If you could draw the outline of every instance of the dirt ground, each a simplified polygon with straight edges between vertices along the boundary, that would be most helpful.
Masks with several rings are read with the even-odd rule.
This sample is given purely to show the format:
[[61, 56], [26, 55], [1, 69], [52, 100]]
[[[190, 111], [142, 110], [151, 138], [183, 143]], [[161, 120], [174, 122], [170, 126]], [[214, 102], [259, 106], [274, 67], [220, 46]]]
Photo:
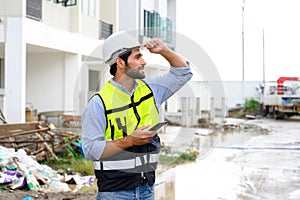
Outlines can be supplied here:
[[[177, 199], [185, 199], [187, 191], [191, 195], [192, 199], [207, 199], [246, 200], [269, 199], [295, 200], [300, 198], [300, 192], [299, 188], [300, 184], [299, 173], [299, 148], [300, 140], [299, 136], [300, 124], [300, 119], [292, 120], [283, 120], [261, 119], [245, 121], [246, 124], [254, 124], [269, 130], [268, 134], [264, 133], [260, 133], [254, 136], [250, 135], [246, 132], [242, 134], [241, 133], [229, 134], [226, 136], [222, 136], [222, 139], [215, 148], [213, 152], [204, 159], [200, 159], [197, 163], [187, 166], [180, 166], [176, 168], [176, 191], [174, 188], [166, 194], [174, 193]], [[4, 190], [0, 190], [0, 199], [21, 200], [26, 197], [30, 197], [34, 200], [42, 200], [46, 199], [51, 200], [78, 200], [95, 199], [97, 192], [95, 188], [82, 192], [66, 192], [52, 193], [18, 190], [10, 191]], [[241, 139], [242, 143], [236, 140], [237, 135]], [[194, 184], [190, 183], [192, 179], [196, 179]], [[215, 194], [211, 199], [205, 197]], [[202, 189], [199, 194], [200, 187]], [[199, 176], [199, 179], [194, 177]]]
[[[96, 199], [96, 194], [97, 194], [96, 190], [91, 191], [79, 192], [73, 193], [75, 192], [59, 192], [53, 193], [55, 192], [48, 193], [32, 191], [17, 190], [11, 191], [4, 190], [0, 190], [0, 199], [15, 200], [21, 200], [26, 197], [30, 197], [34, 200], [61, 200], [79, 200]], [[31, 199], [27, 199], [25, 200], [29, 200]]]

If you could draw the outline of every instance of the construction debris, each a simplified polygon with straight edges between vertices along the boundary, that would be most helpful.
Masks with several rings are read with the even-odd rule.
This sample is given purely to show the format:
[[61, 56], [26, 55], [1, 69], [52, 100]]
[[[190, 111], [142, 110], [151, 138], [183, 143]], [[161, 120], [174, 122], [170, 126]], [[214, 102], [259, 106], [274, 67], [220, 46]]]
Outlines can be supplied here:
[[37, 122], [33, 122], [31, 123], [9, 124], [4, 124], [0, 125], [0, 145], [1, 145], [7, 148], [13, 148], [16, 150], [23, 149], [28, 155], [35, 156], [37, 161], [40, 161], [52, 159], [59, 161], [55, 153], [60, 152], [67, 146], [74, 145], [78, 145], [80, 137], [80, 135], [75, 133], [61, 132], [54, 132], [48, 127], [43, 127], [41, 123]]
[[94, 180], [94, 176], [89, 176], [83, 177], [79, 175], [74, 175], [60, 174], [59, 172], [52, 169], [49, 166], [40, 164], [30, 156], [28, 156], [24, 150], [20, 148], [17, 152], [12, 148], [7, 148], [0, 146], [0, 189], [21, 189], [26, 188], [30, 190], [41, 191], [52, 191], [56, 192], [61, 191], [70, 191], [67, 182], [69, 182], [71, 178], [74, 179], [74, 183], [81, 186], [90, 185]]
[[38, 161], [54, 159], [56, 161], [60, 161], [56, 154], [63, 152], [66, 147], [74, 154], [83, 154], [81, 148], [80, 135], [75, 133], [65, 132], [54, 132], [48, 127], [44, 127], [42, 122], [29, 122], [25, 123], [13, 124], [0, 124], [0, 189], [21, 189], [25, 188], [38, 191], [42, 190], [59, 191], [71, 191], [67, 184], [71, 182], [77, 185], [77, 190], [84, 185], [89, 185], [94, 181], [94, 177], [90, 176], [84, 177], [78, 174], [72, 175], [63, 174], [51, 169], [49, 166], [39, 164]]

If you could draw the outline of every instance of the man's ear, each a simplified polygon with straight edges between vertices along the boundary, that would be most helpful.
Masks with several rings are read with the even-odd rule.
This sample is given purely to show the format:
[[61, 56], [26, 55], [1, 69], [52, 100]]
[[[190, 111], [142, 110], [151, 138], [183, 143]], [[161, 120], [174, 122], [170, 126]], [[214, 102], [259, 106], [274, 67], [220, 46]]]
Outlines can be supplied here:
[[124, 68], [125, 67], [125, 63], [124, 60], [123, 60], [119, 57], [117, 57], [116, 62], [116, 63], [120, 68]]

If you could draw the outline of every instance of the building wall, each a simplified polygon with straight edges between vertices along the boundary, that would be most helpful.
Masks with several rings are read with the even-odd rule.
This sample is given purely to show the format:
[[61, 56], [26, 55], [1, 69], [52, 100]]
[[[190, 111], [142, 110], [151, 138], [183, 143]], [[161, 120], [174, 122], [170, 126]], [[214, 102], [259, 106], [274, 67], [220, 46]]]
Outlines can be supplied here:
[[117, 22], [118, 18], [118, 7], [119, 5], [118, 0], [101, 0], [99, 5], [100, 15], [100, 19], [103, 20], [108, 23], [113, 24], [113, 30], [114, 32], [118, 30], [116, 27], [117, 27], [119, 23]]
[[32, 103], [36, 109], [40, 112], [47, 111], [60, 110], [64, 110], [64, 58], [65, 60], [64, 54], [60, 53], [28, 53], [27, 57], [26, 84], [26, 102]]
[[244, 105], [246, 97], [247, 98], [254, 98], [259, 101], [259, 94], [256, 88], [261, 82], [257, 81], [244, 81], [246, 82], [238, 81], [225, 81], [224, 84], [225, 92], [227, 100], [228, 106], [230, 108], [238, 107], [240, 105]]
[[77, 32], [85, 36], [97, 39], [99, 38], [99, 22], [100, 14], [99, 9], [100, 1], [94, 1], [94, 5], [95, 13], [92, 14], [83, 12], [83, 1], [77, 1], [77, 5], [73, 6], [65, 7], [59, 4], [54, 3], [51, 1], [43, 0], [43, 17], [42, 21], [45, 25], [57, 28], [61, 30], [72, 32]]
[[25, 7], [26, 1], [22, 0], [1, 0], [0, 5], [0, 16], [6, 17], [7, 16], [22, 16], [25, 12]]
[[118, 21], [119, 25], [118, 26], [118, 30], [124, 30], [128, 31], [135, 30], [139, 28], [139, 6], [138, 1], [134, 0], [130, 0], [122, 1], [124, 0], [119, 0], [119, 12]]
[[[260, 82], [256, 81], [248, 81], [244, 82], [240, 81], [223, 81], [221, 84], [223, 85], [225, 97], [214, 97], [215, 105], [217, 108], [221, 108], [222, 98], [225, 98], [227, 103], [227, 107], [229, 108], [233, 108], [239, 106], [243, 106], [245, 102], [245, 98], [254, 98], [258, 100], [259, 100], [259, 95], [256, 89], [256, 86], [258, 86]], [[207, 82], [203, 81], [196, 81], [188, 83], [191, 85], [191, 86], [196, 97], [200, 97], [201, 103], [201, 110], [205, 109], [206, 110], [210, 108], [210, 97], [212, 97], [211, 90], [214, 89], [209, 86], [210, 85], [217, 85], [217, 83], [211, 82], [209, 85]]]
[[83, 12], [83, 5], [78, 2], [80, 8], [78, 12], [79, 12], [81, 17], [80, 18], [81, 29], [80, 30], [81, 34], [95, 39], [99, 39], [99, 27], [100, 11], [99, 9], [100, 5], [100, 1], [95, 0], [94, 3], [96, 3], [92, 6], [95, 6], [95, 13], [87, 13]]
[[168, 16], [174, 23], [172, 25], [173, 30], [177, 30], [176, 25], [176, 12], [177, 14], [176, 9], [177, 9], [176, 4], [176, 0], [168, 0], [168, 11], [167, 9]]
[[[0, 108], [3, 113], [4, 96], [4, 90], [0, 88]], [[1, 125], [1, 120], [0, 123]]]
[[72, 10], [76, 10], [76, 8], [78, 5], [75, 6], [65, 7], [59, 4], [53, 3], [53, 1], [51, 1], [43, 0], [42, 20], [42, 24], [43, 22], [45, 25], [57, 28], [61, 30], [70, 31], [71, 27], [71, 24], [72, 20], [76, 20], [76, 18], [74, 19], [71, 18], [71, 14]]
[[99, 21], [94, 17], [88, 16], [84, 16], [83, 14], [81, 21], [82, 19], [82, 26], [81, 24], [82, 30], [81, 28], [81, 33], [86, 36], [97, 39], [99, 38]]

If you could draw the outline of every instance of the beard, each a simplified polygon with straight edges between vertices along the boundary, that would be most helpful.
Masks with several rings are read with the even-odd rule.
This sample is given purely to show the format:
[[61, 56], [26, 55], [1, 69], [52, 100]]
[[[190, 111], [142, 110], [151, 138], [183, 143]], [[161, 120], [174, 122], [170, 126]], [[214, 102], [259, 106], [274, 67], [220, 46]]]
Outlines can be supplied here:
[[126, 75], [131, 78], [136, 79], [143, 79], [145, 78], [144, 69], [144, 65], [142, 65], [136, 68], [132, 67], [131, 66], [127, 64], [125, 70]]

